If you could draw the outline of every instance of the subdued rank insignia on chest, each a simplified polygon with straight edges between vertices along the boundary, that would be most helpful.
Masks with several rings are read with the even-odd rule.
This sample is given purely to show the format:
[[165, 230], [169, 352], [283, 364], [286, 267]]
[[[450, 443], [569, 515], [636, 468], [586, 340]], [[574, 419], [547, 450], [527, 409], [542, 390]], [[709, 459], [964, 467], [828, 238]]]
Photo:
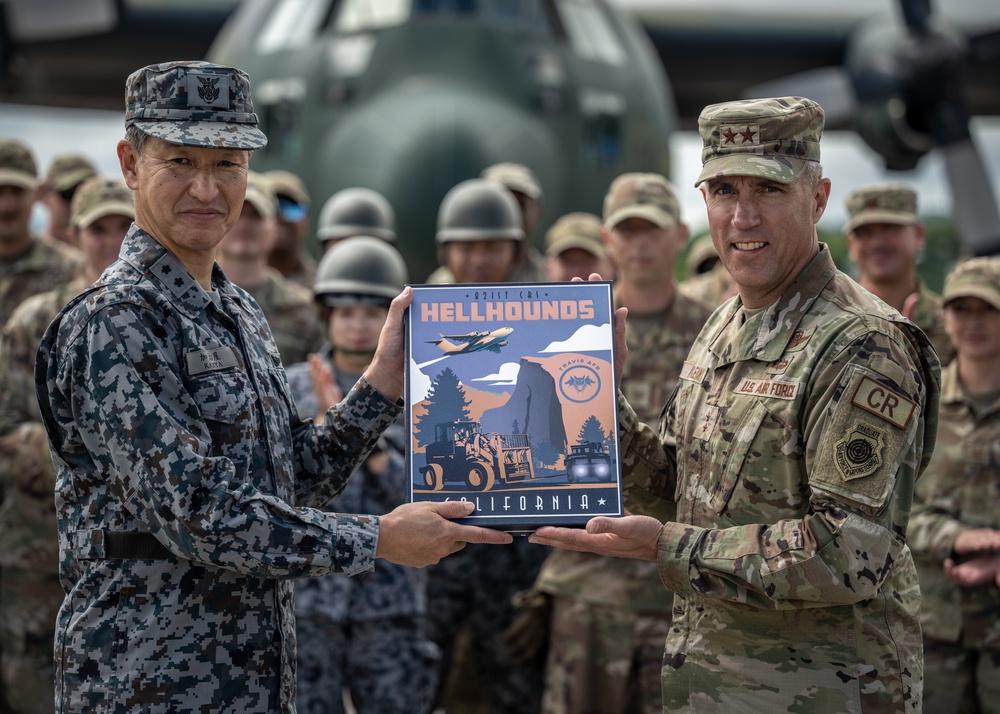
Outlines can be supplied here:
[[853, 428], [844, 438], [837, 442], [835, 449], [835, 459], [837, 468], [845, 481], [868, 476], [875, 472], [882, 465], [883, 433], [880, 429], [863, 422], [857, 422]]
[[202, 373], [221, 370], [237, 366], [236, 354], [232, 348], [223, 346], [203, 350], [189, 351], [185, 355], [188, 374], [194, 376]]
[[770, 374], [784, 374], [787, 370], [793, 359], [791, 356], [785, 356], [776, 361], [771, 363], [765, 370], [765, 373]]
[[916, 403], [897, 391], [889, 388], [867, 375], [862, 378], [851, 399], [852, 404], [879, 417], [901, 429], [905, 429], [917, 407]]
[[785, 351], [788, 352], [798, 351], [804, 348], [816, 329], [815, 327], [804, 330], [800, 329], [795, 331], [792, 335]]
[[694, 427], [694, 437], [701, 440], [709, 440], [715, 432], [720, 413], [719, 406], [706, 405], [703, 410]]

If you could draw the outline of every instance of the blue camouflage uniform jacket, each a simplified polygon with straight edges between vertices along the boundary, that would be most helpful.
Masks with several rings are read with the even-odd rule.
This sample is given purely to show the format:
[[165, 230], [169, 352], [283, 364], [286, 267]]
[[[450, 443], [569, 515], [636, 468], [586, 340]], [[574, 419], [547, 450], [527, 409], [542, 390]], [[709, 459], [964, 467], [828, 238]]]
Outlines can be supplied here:
[[55, 645], [57, 712], [294, 712], [295, 648], [292, 578], [338, 573], [355, 574], [372, 569], [379, 530], [379, 518], [328, 513], [314, 508], [337, 494], [400, 410], [364, 381], [326, 416], [326, 427], [297, 419], [274, 342], [259, 307], [215, 266], [212, 291], [205, 291], [168, 250], [133, 224], [117, 261], [91, 289], [65, 307], [46, 332], [37, 356], [36, 387], [55, 465], [61, 582], [67, 595], [57, 618]]

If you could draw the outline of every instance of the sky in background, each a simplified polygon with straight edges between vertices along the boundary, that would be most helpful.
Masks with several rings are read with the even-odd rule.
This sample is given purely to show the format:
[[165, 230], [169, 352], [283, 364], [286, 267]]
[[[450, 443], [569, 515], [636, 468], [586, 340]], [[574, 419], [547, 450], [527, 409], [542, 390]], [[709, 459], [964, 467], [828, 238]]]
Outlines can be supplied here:
[[[68, 152], [80, 152], [92, 159], [102, 174], [120, 176], [115, 150], [116, 143], [124, 134], [122, 113], [109, 111], [42, 108], [0, 104], [0, 136], [18, 138], [33, 148], [42, 173], [55, 155]], [[826, 175], [831, 178], [833, 186], [832, 199], [820, 225], [836, 231], [846, 222], [843, 199], [852, 188], [864, 184], [888, 180], [909, 182], [918, 190], [921, 215], [950, 215], [951, 199], [942, 161], [934, 152], [924, 157], [913, 172], [887, 172], [882, 165], [881, 159], [853, 132], [828, 132], [822, 140], [822, 161]], [[677, 132], [672, 139], [672, 180], [678, 188], [684, 218], [696, 234], [706, 228], [705, 212], [700, 192], [692, 186], [700, 169], [701, 138], [694, 132]], [[995, 196], [1000, 202], [1000, 117], [980, 117], [973, 121], [973, 136], [984, 156]], [[45, 210], [39, 207], [36, 222], [43, 225]]]

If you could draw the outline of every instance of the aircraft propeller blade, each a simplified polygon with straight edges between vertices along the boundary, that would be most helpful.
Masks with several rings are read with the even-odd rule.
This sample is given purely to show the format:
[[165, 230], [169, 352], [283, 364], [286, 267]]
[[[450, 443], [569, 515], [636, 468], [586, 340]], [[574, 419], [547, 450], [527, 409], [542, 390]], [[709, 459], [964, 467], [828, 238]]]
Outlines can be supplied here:
[[858, 98], [849, 72], [841, 66], [831, 66], [792, 74], [747, 88], [742, 94], [744, 98], [795, 96], [807, 97], [819, 103], [824, 109], [826, 126], [831, 129], [846, 128], [856, 115], [858, 107]]
[[953, 217], [963, 242], [974, 255], [1000, 255], [1000, 217], [991, 184], [980, 153], [973, 140], [971, 137], [941, 147], [953, 203]]

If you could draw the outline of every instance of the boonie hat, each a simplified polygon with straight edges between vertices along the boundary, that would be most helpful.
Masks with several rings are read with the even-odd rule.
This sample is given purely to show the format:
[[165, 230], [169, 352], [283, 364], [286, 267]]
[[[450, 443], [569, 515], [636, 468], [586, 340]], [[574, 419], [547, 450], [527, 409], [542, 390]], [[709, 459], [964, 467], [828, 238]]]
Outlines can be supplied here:
[[882, 223], [904, 225], [911, 225], [919, 222], [917, 215], [917, 196], [916, 191], [904, 184], [896, 183], [886, 183], [861, 187], [851, 192], [845, 199], [849, 220], [844, 229], [844, 233], [850, 233], [860, 226], [875, 223]]
[[945, 305], [952, 300], [961, 297], [977, 297], [992, 305], [995, 309], [1000, 310], [1000, 259], [989, 257], [978, 257], [959, 263], [946, 277], [942, 296], [942, 300]]
[[536, 201], [542, 199], [542, 191], [541, 186], [532, 170], [523, 164], [508, 162], [504, 162], [489, 166], [481, 172], [480, 178], [489, 181], [502, 184], [510, 190], [519, 192]]
[[97, 171], [91, 162], [84, 156], [77, 154], [63, 154], [55, 158], [50, 165], [46, 174], [44, 182], [49, 189], [56, 192], [63, 192], [77, 186], [87, 179], [97, 175]]
[[627, 173], [619, 176], [613, 181], [605, 198], [603, 207], [604, 227], [610, 230], [625, 219], [636, 217], [648, 220], [661, 228], [666, 228], [680, 222], [680, 204], [674, 186], [662, 175], [651, 173]]
[[16, 186], [30, 190], [37, 187], [37, 167], [32, 152], [27, 146], [16, 140], [9, 139], [0, 139], [0, 185]]
[[171, 144], [209, 148], [243, 149], [250, 150], [263, 148], [267, 142], [266, 136], [257, 127], [258, 119], [251, 104], [249, 76], [242, 70], [202, 61], [181, 61], [147, 66], [132, 73], [126, 81], [126, 104], [125, 127], [134, 126], [146, 133]]
[[248, 171], [245, 201], [251, 204], [262, 218], [268, 219], [275, 217], [276, 207], [276, 199], [269, 182], [262, 174], [252, 171]]
[[820, 162], [820, 141], [824, 126], [824, 110], [815, 101], [801, 97], [784, 97], [734, 101], [706, 106], [699, 116], [699, 131], [703, 139], [702, 170], [694, 186], [709, 179], [726, 176], [751, 176], [769, 179], [785, 184], [792, 183], [805, 167], [807, 161]]
[[550, 256], [556, 256], [571, 248], [580, 248], [599, 258], [605, 258], [606, 252], [601, 237], [601, 221], [599, 217], [593, 214], [582, 212], [575, 212], [561, 216], [545, 234], [545, 255]]
[[71, 224], [77, 228], [84, 229], [100, 218], [109, 215], [119, 215], [126, 216], [134, 220], [135, 214], [132, 191], [122, 181], [105, 177], [95, 176], [84, 181], [74, 195], [71, 204]]

